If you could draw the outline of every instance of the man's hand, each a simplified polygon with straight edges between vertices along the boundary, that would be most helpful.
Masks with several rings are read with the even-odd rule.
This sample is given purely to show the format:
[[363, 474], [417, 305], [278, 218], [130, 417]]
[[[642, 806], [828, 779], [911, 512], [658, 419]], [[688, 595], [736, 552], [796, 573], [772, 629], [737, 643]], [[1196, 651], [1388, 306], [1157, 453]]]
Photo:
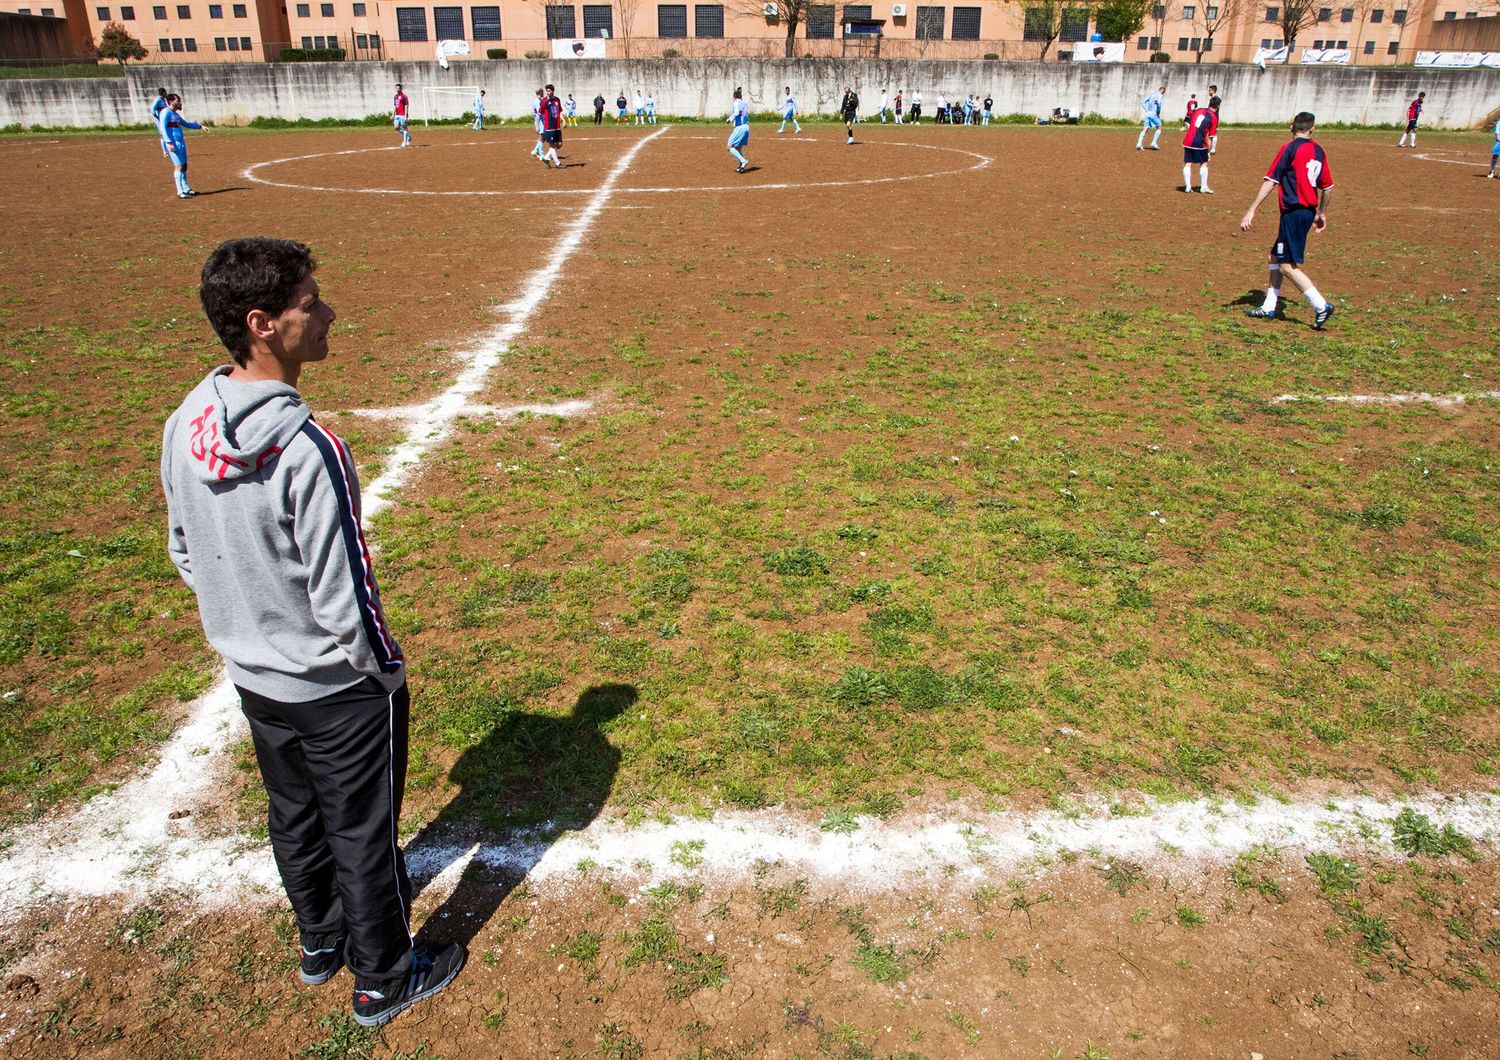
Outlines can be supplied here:
[[1326, 227], [1327, 223], [1326, 214], [1320, 210], [1315, 215], [1313, 226], [1314, 230], [1321, 233]]
[[1249, 231], [1253, 225], [1256, 210], [1252, 207], [1242, 218], [1240, 224], [1241, 231]]

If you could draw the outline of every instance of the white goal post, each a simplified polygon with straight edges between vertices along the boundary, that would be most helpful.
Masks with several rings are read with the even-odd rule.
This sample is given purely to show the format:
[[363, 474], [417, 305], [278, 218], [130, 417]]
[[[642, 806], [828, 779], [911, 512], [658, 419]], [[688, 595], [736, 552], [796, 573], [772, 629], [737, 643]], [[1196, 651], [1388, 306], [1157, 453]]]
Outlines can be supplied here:
[[425, 86], [421, 88], [421, 103], [424, 126], [430, 124], [430, 119], [456, 118], [461, 116], [471, 109], [473, 99], [478, 95], [481, 86], [443, 86], [439, 87]]

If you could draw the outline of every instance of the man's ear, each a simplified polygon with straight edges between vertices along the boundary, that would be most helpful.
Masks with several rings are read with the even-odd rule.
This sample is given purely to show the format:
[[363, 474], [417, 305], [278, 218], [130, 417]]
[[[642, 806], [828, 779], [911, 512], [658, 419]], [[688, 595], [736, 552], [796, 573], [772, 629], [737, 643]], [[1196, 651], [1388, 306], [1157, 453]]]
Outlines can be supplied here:
[[271, 341], [275, 335], [274, 318], [263, 309], [257, 308], [249, 311], [246, 317], [246, 327], [251, 338], [266, 342]]

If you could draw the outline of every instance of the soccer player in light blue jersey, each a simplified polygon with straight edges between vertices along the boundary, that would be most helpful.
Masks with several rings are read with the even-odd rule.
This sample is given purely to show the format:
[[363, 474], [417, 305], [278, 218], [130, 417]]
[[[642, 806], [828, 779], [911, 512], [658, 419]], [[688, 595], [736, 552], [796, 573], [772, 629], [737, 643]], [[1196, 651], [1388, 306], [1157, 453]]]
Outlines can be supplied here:
[[540, 88], [535, 91], [535, 97], [532, 104], [534, 129], [537, 139], [531, 151], [531, 155], [546, 163], [546, 147], [544, 142], [541, 112], [545, 92]]
[[791, 122], [794, 127], [794, 134], [802, 131], [796, 117], [797, 111], [797, 104], [790, 87], [784, 87], [785, 97], [782, 106], [782, 122], [777, 134], [784, 133], [787, 122]]
[[1136, 150], [1143, 150], [1144, 137], [1149, 130], [1155, 132], [1150, 146], [1150, 150], [1160, 150], [1158, 143], [1162, 129], [1161, 117], [1163, 102], [1163, 96], [1166, 86], [1163, 84], [1154, 92], [1145, 97], [1141, 104], [1143, 123], [1138, 139]]
[[475, 120], [473, 124], [473, 129], [481, 132], [484, 128], [484, 115], [485, 97], [486, 93], [484, 89], [480, 89], [472, 103], [472, 108], [475, 115]]
[[740, 150], [748, 144], [750, 133], [748, 108], [742, 97], [742, 88], [736, 87], [733, 92], [733, 103], [728, 121], [733, 127], [727, 143], [729, 151], [739, 162], [736, 172], [743, 173], [749, 168], [749, 161]]
[[1494, 129], [1494, 138], [1491, 149], [1489, 168], [1487, 179], [1495, 179], [1496, 175], [1497, 162], [1500, 162], [1500, 120], [1497, 120]]
[[188, 167], [188, 154], [183, 129], [202, 130], [204, 126], [181, 117], [180, 112], [182, 105], [181, 97], [174, 93], [166, 97], [167, 106], [160, 111], [158, 122], [163, 150], [173, 164], [177, 197], [184, 200], [197, 194], [189, 185], [187, 173]]
[[647, 124], [657, 124], [656, 109], [656, 103], [654, 95], [648, 91], [645, 97], [645, 103]]

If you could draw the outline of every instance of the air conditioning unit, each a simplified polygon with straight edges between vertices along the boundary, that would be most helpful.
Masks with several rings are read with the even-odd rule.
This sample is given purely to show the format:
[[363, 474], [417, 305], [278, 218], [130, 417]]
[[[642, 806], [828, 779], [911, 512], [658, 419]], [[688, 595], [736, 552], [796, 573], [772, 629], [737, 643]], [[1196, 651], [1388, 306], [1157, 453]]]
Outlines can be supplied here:
[[777, 18], [779, 14], [778, 4], [774, 2], [766, 2], [763, 7], [764, 16], [768, 18]]
[[907, 9], [905, 4], [894, 4], [892, 8], [892, 13], [893, 17], [902, 18], [906, 17], [907, 13]]

